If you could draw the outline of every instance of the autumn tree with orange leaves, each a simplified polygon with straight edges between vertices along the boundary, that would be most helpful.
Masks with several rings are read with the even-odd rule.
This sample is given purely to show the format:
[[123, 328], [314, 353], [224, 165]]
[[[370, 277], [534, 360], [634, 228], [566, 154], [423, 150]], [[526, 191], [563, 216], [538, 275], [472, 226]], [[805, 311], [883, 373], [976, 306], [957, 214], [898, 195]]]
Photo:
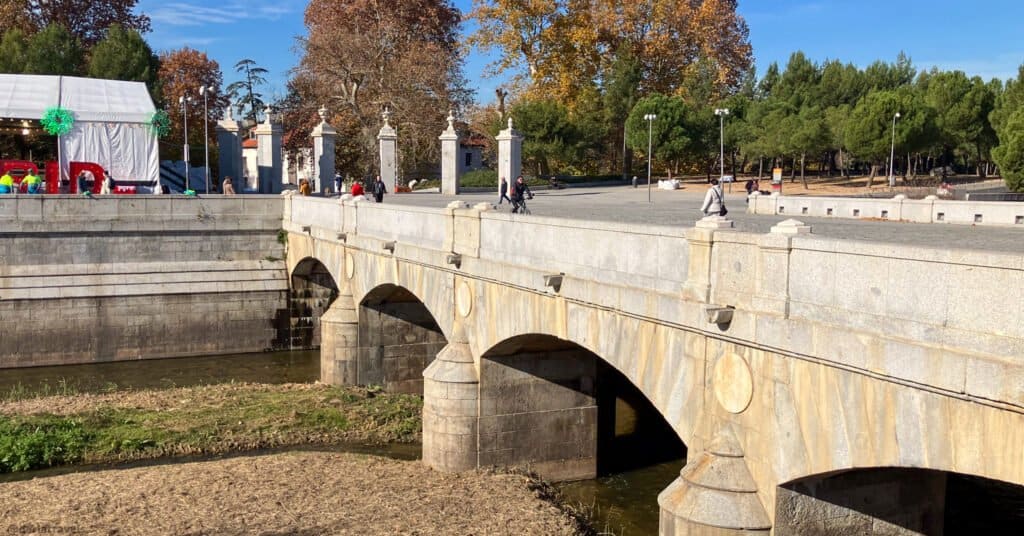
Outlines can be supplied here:
[[111, 25], [116, 24], [124, 29], [137, 31], [141, 34], [147, 33], [151, 27], [151, 21], [147, 15], [134, 12], [139, 0], [0, 0], [0, 20], [5, 28], [18, 27], [30, 35], [52, 24], [60, 24], [70, 32], [87, 50], [104, 38], [107, 30]]
[[704, 75], [708, 64], [713, 65], [713, 99], [721, 98], [737, 88], [752, 62], [752, 54], [746, 22], [736, 12], [737, 0], [474, 0], [474, 8], [470, 16], [479, 26], [470, 43], [483, 49], [499, 49], [503, 56], [491, 67], [494, 72], [514, 70], [523, 78], [531, 94], [572, 102], [583, 84], [601, 79], [612, 64], [618, 51], [629, 50], [641, 67], [640, 94], [681, 94], [694, 77]]
[[[461, 15], [449, 0], [414, 0], [386, 3], [369, 0], [311, 0], [304, 18], [309, 35], [299, 40], [304, 53], [297, 71], [304, 85], [300, 101], [306, 102], [305, 115], [323, 104], [331, 111], [331, 123], [340, 130], [359, 133], [355, 140], [339, 139], [338, 152], [348, 154], [358, 152], [364, 155], [357, 169], [342, 169], [351, 174], [371, 173], [376, 167], [376, 136], [382, 124], [381, 113], [386, 106], [393, 112], [392, 122], [400, 136], [400, 168], [406, 173], [433, 166], [439, 156], [438, 135], [445, 125], [444, 119], [450, 108], [460, 109], [470, 100], [462, 73], [462, 57], [457, 37]], [[344, 156], [339, 162], [352, 159]]]
[[204, 85], [213, 89], [208, 98], [208, 115], [211, 150], [211, 168], [215, 167], [216, 159], [213, 152], [216, 146], [214, 125], [223, 115], [228, 102], [222, 91], [222, 74], [218, 63], [203, 53], [187, 47], [178, 50], [161, 53], [160, 59], [159, 82], [165, 102], [157, 104], [166, 110], [170, 118], [171, 131], [161, 142], [160, 152], [163, 159], [181, 159], [183, 151], [183, 112], [178, 98], [188, 96], [193, 99], [188, 109], [190, 160], [193, 165], [201, 165], [203, 156], [203, 99], [199, 92], [200, 87]]

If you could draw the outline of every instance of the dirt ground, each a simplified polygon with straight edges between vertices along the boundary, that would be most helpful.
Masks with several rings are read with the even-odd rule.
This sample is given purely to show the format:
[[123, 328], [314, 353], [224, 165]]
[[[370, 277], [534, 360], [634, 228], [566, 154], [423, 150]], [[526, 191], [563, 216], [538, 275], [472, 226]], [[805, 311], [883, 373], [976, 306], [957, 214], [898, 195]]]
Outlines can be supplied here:
[[542, 499], [525, 476], [477, 473], [449, 474], [435, 472], [418, 462], [405, 462], [354, 454], [294, 452], [214, 461], [70, 474], [0, 485], [0, 534], [78, 534], [133, 535], [137, 534], [212, 535], [254, 534], [465, 535], [577, 535], [573, 522], [555, 506]]
[[236, 383], [164, 389], [150, 389], [134, 391], [119, 391], [111, 393], [85, 393], [62, 396], [51, 396], [21, 400], [0, 401], [0, 415], [26, 415], [40, 413], [47, 413], [55, 415], [71, 415], [95, 409], [99, 407], [128, 408], [162, 411], [184, 406], [217, 406], [232, 401], [236, 395], [260, 392], [320, 391], [326, 387], [321, 384], [283, 384], [277, 385], [249, 383]]

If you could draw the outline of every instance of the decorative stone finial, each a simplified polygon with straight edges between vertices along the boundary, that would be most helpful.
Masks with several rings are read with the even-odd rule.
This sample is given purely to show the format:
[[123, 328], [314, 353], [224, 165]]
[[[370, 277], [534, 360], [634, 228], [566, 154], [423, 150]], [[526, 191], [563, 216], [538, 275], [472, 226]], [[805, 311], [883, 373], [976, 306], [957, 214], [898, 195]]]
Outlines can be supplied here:
[[392, 114], [387, 106], [385, 106], [384, 110], [382, 113], [382, 117], [384, 121], [384, 126], [386, 127], [390, 127], [390, 125], [389, 121]]
[[449, 129], [454, 129], [454, 128], [453, 124], [455, 119], [454, 114], [452, 110], [449, 110], [449, 111], [448, 115], [446, 119], [448, 123]]
[[328, 110], [323, 104], [318, 110], [318, 114], [321, 120], [321, 123], [326, 123], [327, 114]]
[[271, 124], [271, 115], [272, 111], [271, 106], [267, 105], [264, 111], [265, 117], [265, 124]]
[[233, 111], [231, 106], [226, 106], [224, 112], [223, 121], [232, 121], [233, 119]]
[[513, 120], [511, 116], [509, 116], [508, 121], [508, 129], [511, 130], [513, 129]]

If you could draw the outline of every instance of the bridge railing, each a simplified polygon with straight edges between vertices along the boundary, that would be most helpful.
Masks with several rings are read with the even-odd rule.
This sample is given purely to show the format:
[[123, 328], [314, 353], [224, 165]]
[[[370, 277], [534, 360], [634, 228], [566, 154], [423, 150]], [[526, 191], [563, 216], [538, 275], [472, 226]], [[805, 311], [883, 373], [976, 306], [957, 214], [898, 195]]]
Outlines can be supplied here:
[[387, 204], [379, 204], [367, 201], [353, 202], [349, 200], [343, 201], [336, 198], [326, 198], [302, 196], [285, 197], [284, 219], [294, 225], [315, 227], [338, 233], [345, 232], [388, 241], [392, 240], [441, 250], [444, 245], [451, 216], [443, 209], [427, 208]]
[[625, 286], [632, 286], [677, 293], [687, 278], [689, 252], [683, 228], [651, 225], [640, 226], [606, 222], [571, 220], [541, 217], [517, 218], [505, 213], [483, 212], [480, 224], [480, 258], [493, 261], [529, 267], [553, 273], [565, 273], [577, 278]]
[[77, 195], [0, 195], [0, 218], [4, 223], [4, 232], [102, 231], [171, 230], [263, 230], [279, 228], [283, 207], [278, 196], [265, 196], [255, 195], [192, 197], [164, 195], [98, 195], [89, 197]]
[[754, 193], [748, 206], [748, 212], [756, 214], [845, 218], [850, 219], [875, 219], [904, 221], [918, 223], [943, 223], [981, 225], [1024, 225], [1024, 202], [1000, 202], [943, 200], [932, 196], [922, 200], [914, 200], [898, 195], [890, 199], [864, 198], [759, 195]]

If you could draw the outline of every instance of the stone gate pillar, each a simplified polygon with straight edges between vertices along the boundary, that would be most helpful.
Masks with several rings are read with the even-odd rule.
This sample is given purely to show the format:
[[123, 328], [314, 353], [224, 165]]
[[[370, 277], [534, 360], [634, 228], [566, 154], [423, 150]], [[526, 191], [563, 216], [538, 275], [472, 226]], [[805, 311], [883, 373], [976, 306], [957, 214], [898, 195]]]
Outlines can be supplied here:
[[243, 174], [242, 165], [242, 153], [239, 124], [233, 119], [231, 106], [226, 106], [224, 117], [218, 122], [215, 128], [217, 134], [219, 171], [220, 177], [215, 181], [219, 190], [224, 176], [231, 176], [236, 193], [241, 193], [244, 189], [241, 178]]
[[771, 522], [757, 494], [757, 486], [744, 460], [744, 454], [736, 438], [728, 428], [722, 428], [703, 453], [688, 461], [677, 479], [659, 495], [660, 519], [659, 536], [738, 536], [769, 535], [771, 531]]
[[453, 113], [450, 111], [447, 118], [448, 124], [448, 128], [438, 137], [441, 141], [441, 193], [445, 195], [457, 195], [459, 192], [459, 184], [460, 172], [462, 168], [459, 157], [459, 136], [453, 125], [454, 119]]
[[313, 130], [312, 135], [314, 144], [313, 175], [316, 181], [314, 191], [323, 192], [328, 185], [332, 186], [335, 172], [335, 138], [338, 132], [326, 122], [327, 110], [323, 105], [318, 111], [321, 121]]
[[424, 372], [423, 435], [422, 457], [425, 464], [437, 470], [455, 472], [473, 469], [478, 466], [479, 380], [473, 358], [464, 329], [461, 325], [456, 325], [451, 340]]
[[521, 174], [521, 150], [523, 138], [513, 127], [513, 120], [509, 116], [508, 123], [508, 128], [500, 132], [496, 139], [498, 142], [498, 175], [496, 187], [500, 187], [500, 177], [506, 177], [508, 181], [510, 189], [514, 183], [517, 176]]
[[331, 307], [320, 317], [321, 341], [321, 382], [331, 385], [357, 385], [358, 329], [358, 313], [351, 293], [347, 288], [343, 288]]
[[394, 193], [397, 180], [397, 143], [398, 137], [396, 129], [391, 126], [389, 121], [392, 114], [387, 108], [382, 114], [384, 125], [380, 130], [378, 136], [380, 151], [380, 175], [389, 193]]
[[258, 143], [257, 156], [259, 183], [259, 194], [273, 194], [280, 193], [282, 186], [282, 143], [283, 127], [278, 123], [273, 123], [271, 110], [268, 106], [265, 112], [265, 121], [256, 127], [255, 131]]

